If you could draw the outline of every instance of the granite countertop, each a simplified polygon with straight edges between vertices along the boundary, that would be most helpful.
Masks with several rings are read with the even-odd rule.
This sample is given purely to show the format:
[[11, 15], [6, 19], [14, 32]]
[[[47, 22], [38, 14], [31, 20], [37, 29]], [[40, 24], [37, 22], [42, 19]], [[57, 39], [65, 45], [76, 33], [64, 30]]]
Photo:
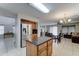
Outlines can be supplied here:
[[49, 37], [45, 37], [47, 36], [43, 37], [39, 37], [39, 38], [32, 41], [31, 42], [32, 44], [37, 45], [41, 44], [53, 38]]

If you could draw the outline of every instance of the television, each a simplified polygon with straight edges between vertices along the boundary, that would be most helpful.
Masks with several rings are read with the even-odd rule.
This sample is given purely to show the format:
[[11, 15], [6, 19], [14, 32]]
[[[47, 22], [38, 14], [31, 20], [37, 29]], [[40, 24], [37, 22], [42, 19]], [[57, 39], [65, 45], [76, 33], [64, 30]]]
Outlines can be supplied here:
[[37, 29], [33, 29], [32, 32], [32, 34], [37, 34]]

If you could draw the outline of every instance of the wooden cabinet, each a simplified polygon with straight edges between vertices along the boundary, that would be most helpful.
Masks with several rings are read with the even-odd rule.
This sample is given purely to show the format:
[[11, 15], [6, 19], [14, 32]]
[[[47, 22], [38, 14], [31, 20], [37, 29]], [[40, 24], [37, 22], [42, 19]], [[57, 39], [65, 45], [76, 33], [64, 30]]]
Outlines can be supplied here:
[[53, 48], [52, 44], [52, 40], [48, 41], [48, 56], [52, 55], [52, 46]]
[[41, 56], [47, 56], [47, 43], [46, 42], [38, 46], [38, 52], [39, 50], [38, 55]]
[[27, 47], [26, 48], [26, 53], [27, 51], [26, 55], [29, 56], [30, 56], [30, 52], [31, 48], [30, 49], [31, 44], [28, 42], [26, 42]]
[[29, 56], [36, 56], [37, 54], [37, 47], [29, 42], [26, 42], [27, 47], [26, 48], [26, 55]]
[[37, 27], [37, 23], [32, 23], [32, 29], [36, 29]]
[[52, 51], [52, 42], [53, 44], [52, 40], [53, 39], [49, 40], [39, 45], [35, 45], [27, 41], [27, 45], [28, 45], [26, 48], [26, 53], [28, 57], [28, 55], [31, 56], [51, 56], [53, 54]]
[[32, 34], [32, 40], [37, 39], [37, 34]]
[[38, 46], [39, 50], [47, 46], [47, 43], [44, 43]]
[[45, 49], [37, 56], [47, 56], [47, 50]]

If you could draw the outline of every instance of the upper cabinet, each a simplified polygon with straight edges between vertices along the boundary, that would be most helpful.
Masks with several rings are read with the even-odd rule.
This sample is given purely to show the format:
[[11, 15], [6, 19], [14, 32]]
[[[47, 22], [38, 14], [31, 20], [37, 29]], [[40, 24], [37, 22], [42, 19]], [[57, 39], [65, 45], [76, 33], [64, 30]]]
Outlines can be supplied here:
[[21, 23], [30, 24], [32, 25], [32, 29], [37, 29], [37, 22], [32, 21], [24, 19], [21, 19]]
[[37, 23], [35, 22], [36, 23], [32, 23], [32, 29], [37, 29]]

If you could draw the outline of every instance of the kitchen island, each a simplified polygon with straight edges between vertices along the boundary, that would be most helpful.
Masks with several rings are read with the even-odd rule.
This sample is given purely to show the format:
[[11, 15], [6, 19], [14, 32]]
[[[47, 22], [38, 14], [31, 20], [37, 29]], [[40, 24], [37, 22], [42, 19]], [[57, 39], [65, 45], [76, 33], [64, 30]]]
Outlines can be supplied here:
[[39, 38], [32, 41], [26, 40], [26, 55], [29, 56], [51, 56], [52, 54], [52, 49], [53, 51], [52, 46], [53, 41], [51, 37], [39, 37]]

